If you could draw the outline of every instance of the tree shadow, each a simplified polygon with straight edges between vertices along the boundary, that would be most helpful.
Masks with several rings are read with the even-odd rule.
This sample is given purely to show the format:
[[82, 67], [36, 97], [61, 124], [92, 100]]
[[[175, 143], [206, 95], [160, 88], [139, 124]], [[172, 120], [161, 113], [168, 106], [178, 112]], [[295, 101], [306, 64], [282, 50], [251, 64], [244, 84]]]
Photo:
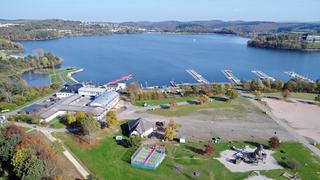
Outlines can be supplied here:
[[186, 146], [186, 150], [187, 149], [195, 153], [202, 155], [204, 154], [204, 151], [202, 149], [191, 146]]
[[256, 142], [250, 141], [244, 141], [244, 143], [254, 147], [258, 147], [259, 145], [263, 145], [264, 150], [265, 149], [269, 149], [271, 148], [267, 145]]

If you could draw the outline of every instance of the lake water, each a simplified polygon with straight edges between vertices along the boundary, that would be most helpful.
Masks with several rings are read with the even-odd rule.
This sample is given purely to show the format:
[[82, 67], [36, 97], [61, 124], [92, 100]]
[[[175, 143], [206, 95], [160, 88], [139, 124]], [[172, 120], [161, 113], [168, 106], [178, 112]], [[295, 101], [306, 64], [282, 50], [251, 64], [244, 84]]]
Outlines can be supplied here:
[[[221, 71], [222, 69], [232, 69], [235, 75], [242, 79], [249, 79], [258, 78], [250, 71], [256, 69], [261, 70], [277, 79], [286, 80], [290, 78], [283, 72], [293, 70], [314, 80], [320, 78], [320, 52], [297, 52], [291, 51], [262, 49], [247, 47], [246, 44], [247, 39], [242, 37], [210, 34], [202, 35], [147, 34], [136, 34], [132, 35], [118, 35], [68, 38], [46, 41], [22, 41], [27, 53], [31, 53], [33, 49], [42, 48], [47, 51], [51, 51], [65, 60], [63, 67], [77, 66], [85, 70], [73, 76], [80, 81], [90, 81], [101, 84], [117, 78], [129, 73], [133, 73], [135, 75], [134, 79], [145, 85], [167, 85], [171, 79], [177, 82], [196, 82], [185, 70], [190, 68], [195, 70], [206, 78], [207, 80], [215, 82], [228, 82]], [[39, 78], [39, 84], [46, 82]], [[37, 77], [33, 78], [34, 84], [38, 84], [34, 81]]]

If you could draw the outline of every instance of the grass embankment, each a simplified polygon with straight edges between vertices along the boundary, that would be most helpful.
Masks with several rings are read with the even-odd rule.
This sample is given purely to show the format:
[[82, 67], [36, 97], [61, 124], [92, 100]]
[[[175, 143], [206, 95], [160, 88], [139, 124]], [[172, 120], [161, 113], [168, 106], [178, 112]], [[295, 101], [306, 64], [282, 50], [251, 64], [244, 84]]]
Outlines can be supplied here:
[[[293, 98], [301, 99], [310, 100], [314, 100], [317, 95], [318, 94], [308, 93], [297, 93], [291, 92], [293, 93], [290, 93], [289, 99], [290, 97]], [[277, 92], [275, 93], [264, 93], [262, 94], [266, 96], [270, 96], [281, 97], [282, 99], [282, 94], [281, 92]]]
[[52, 71], [54, 70], [49, 70], [48, 72], [50, 76], [51, 83], [75, 83], [75, 81], [67, 75], [70, 73], [72, 73], [80, 70], [80, 68], [68, 68], [66, 69], [59, 69]]
[[157, 115], [172, 117], [185, 116], [191, 113], [197, 112], [198, 113], [208, 114], [208, 111], [205, 109], [210, 109], [212, 108], [229, 110], [231, 114], [231, 111], [239, 113], [245, 112], [246, 110], [244, 107], [244, 105], [252, 106], [252, 108], [258, 112], [262, 112], [260, 110], [255, 107], [253, 107], [248, 101], [241, 97], [238, 97], [237, 99], [229, 101], [219, 101], [215, 100], [202, 105], [196, 104], [190, 104], [177, 106], [176, 108], [172, 109], [158, 109], [148, 112]]
[[57, 129], [61, 128], [65, 128], [66, 127], [64, 123], [63, 125], [63, 119], [64, 121], [63, 117], [56, 117], [58, 118], [54, 118], [51, 122], [50, 120], [50, 123], [46, 125], [46, 127], [51, 128], [59, 128]]
[[193, 96], [189, 97], [175, 97], [163, 98], [156, 100], [147, 100], [135, 101], [133, 104], [137, 106], [144, 106], [145, 104], [149, 106], [155, 106], [164, 104], [168, 104], [174, 100], [177, 102], [183, 102], [197, 99], [197, 97], [196, 96]]
[[[93, 147], [89, 148], [84, 148], [70, 135], [59, 133], [57, 135], [72, 152], [90, 171], [93, 174], [99, 178], [104, 179], [167, 179], [171, 177], [175, 179], [243, 179], [249, 176], [250, 172], [240, 173], [233, 173], [224, 167], [220, 162], [215, 159], [198, 154], [197, 151], [203, 149], [205, 142], [198, 142], [182, 144], [172, 143], [165, 143], [167, 156], [157, 170], [153, 171], [131, 166], [130, 163], [130, 158], [133, 154], [134, 150], [117, 144], [111, 134], [104, 134], [101, 138], [99, 143]], [[280, 163], [287, 160], [295, 159], [301, 164], [301, 168], [296, 171], [287, 168], [280, 170], [262, 171], [262, 174], [275, 179], [282, 179], [281, 174], [285, 172], [289, 172], [293, 174], [296, 172], [303, 179], [319, 179], [320, 165], [320, 159], [311, 155], [309, 151], [299, 143], [287, 142], [282, 145], [280, 149], [275, 152], [275, 157]], [[233, 146], [240, 147], [245, 145], [245, 142], [222, 142], [217, 144], [216, 145], [216, 156], [218, 156], [220, 152]], [[179, 164], [183, 167], [181, 173], [176, 172], [175, 166]], [[191, 174], [196, 171], [200, 173], [200, 177], [196, 178]], [[286, 151], [280, 154], [280, 150]], [[281, 160], [284, 156], [286, 160]]]

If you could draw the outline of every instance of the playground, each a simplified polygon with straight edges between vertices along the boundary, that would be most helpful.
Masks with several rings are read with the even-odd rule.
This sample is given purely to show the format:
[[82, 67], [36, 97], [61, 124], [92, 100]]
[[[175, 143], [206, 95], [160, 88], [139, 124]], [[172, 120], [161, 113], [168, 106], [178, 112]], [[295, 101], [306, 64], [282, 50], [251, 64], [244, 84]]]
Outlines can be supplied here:
[[142, 145], [133, 155], [131, 158], [131, 165], [143, 168], [155, 170], [158, 167], [165, 157], [165, 148], [164, 146], [156, 145]]

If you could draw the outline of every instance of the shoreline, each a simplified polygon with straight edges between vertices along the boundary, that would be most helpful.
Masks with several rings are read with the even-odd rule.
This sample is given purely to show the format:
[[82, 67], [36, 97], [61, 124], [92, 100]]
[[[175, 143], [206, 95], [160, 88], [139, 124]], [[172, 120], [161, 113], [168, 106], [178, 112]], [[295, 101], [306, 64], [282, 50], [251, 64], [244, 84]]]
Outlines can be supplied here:
[[81, 68], [79, 69], [74, 71], [68, 72], [67, 77], [76, 83], [79, 83], [79, 81], [74, 78], [73, 75], [74, 74], [81, 72], [85, 69]]

